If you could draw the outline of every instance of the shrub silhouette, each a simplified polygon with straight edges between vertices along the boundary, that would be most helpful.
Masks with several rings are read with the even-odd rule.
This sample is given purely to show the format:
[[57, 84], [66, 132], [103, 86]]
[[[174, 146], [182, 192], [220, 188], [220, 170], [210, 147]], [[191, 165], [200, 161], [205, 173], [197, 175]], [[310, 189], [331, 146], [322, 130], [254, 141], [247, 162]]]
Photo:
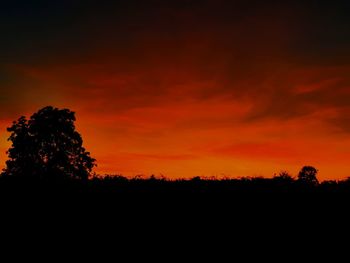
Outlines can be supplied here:
[[11, 134], [8, 140], [12, 142], [12, 146], [7, 152], [9, 159], [6, 163], [4, 174], [8, 176], [30, 176], [40, 178], [74, 178], [87, 179], [95, 165], [95, 161], [85, 149], [82, 145], [83, 141], [81, 136], [75, 129], [75, 113], [67, 109], [60, 109], [49, 106], [40, 110], [31, 116], [28, 121], [23, 115], [16, 121], [14, 121], [12, 126], [7, 129]]
[[282, 183], [291, 183], [295, 180], [294, 179], [287, 171], [281, 171], [278, 175], [273, 177], [274, 180]]
[[319, 184], [318, 180], [316, 176], [318, 171], [315, 167], [311, 166], [304, 166], [300, 171], [298, 177], [298, 181], [309, 185], [314, 186]]

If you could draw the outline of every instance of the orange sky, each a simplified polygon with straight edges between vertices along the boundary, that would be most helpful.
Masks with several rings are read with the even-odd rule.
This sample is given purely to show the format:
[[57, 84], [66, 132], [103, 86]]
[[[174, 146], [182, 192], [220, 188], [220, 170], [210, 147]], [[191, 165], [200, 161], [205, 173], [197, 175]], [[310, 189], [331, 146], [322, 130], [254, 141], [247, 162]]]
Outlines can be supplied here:
[[77, 129], [83, 136], [86, 147], [98, 161], [97, 173], [120, 173], [127, 176], [142, 174], [162, 174], [171, 178], [202, 176], [270, 176], [282, 170], [289, 170], [294, 176], [303, 165], [312, 165], [318, 168], [320, 179], [339, 179], [350, 176], [349, 158], [350, 154], [350, 94], [349, 33], [346, 26], [350, 24], [340, 3], [329, 6], [320, 4], [316, 6], [299, 4], [287, 0], [285, 4], [268, 2], [264, 5], [255, 0], [251, 7], [234, 0], [235, 6], [228, 1], [205, 1], [191, 5], [169, 5], [158, 2], [148, 6], [141, 3], [135, 6], [123, 5], [123, 12], [116, 7], [91, 1], [82, 9], [70, 6], [64, 1], [63, 7], [52, 9], [28, 8], [16, 15], [17, 23], [8, 29], [7, 52], [0, 66], [0, 138], [0, 164], [6, 161], [7, 135], [5, 128], [21, 115], [29, 116], [41, 107], [49, 105], [69, 108], [77, 113]]

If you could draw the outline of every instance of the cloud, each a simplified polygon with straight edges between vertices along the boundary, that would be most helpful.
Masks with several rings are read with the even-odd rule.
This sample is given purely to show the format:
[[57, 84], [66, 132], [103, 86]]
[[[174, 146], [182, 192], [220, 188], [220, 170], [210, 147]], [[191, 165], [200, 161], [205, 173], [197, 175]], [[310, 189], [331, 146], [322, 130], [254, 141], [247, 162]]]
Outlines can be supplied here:
[[[346, 117], [348, 110], [348, 102], [350, 99], [350, 77], [349, 79], [350, 67], [345, 67], [314, 68], [292, 71], [285, 74], [266, 84], [271, 86], [267, 89], [262, 91], [262, 95], [257, 97], [255, 106], [252, 111], [248, 116], [247, 120], [251, 121], [260, 119], [269, 118], [281, 120], [286, 120], [295, 118], [299, 118], [319, 112], [327, 110], [336, 110], [336, 115], [331, 118], [336, 118], [338, 123], [347, 122], [341, 118]], [[327, 120], [326, 115], [323, 119]]]
[[[18, 113], [29, 105], [57, 104], [95, 115], [100, 114], [114, 116], [136, 109], [157, 108], [161, 109], [174, 108], [177, 112], [181, 112], [181, 108], [194, 111], [188, 116], [198, 116], [197, 123], [211, 122], [217, 124], [237, 121], [238, 115], [242, 122], [254, 122], [265, 119], [275, 119], [280, 121], [307, 116], [326, 109], [336, 109], [336, 116], [331, 116], [331, 123], [344, 127], [346, 120], [342, 121], [342, 116], [346, 118], [348, 102], [350, 98], [350, 81], [349, 76], [350, 68], [346, 66], [340, 67], [294, 68], [283, 65], [278, 69], [264, 72], [251, 79], [236, 79], [224, 74], [224, 69], [220, 74], [202, 75], [200, 70], [194, 65], [188, 65], [183, 69], [157, 65], [150, 65], [146, 68], [117, 66], [113, 64], [84, 64], [82, 65], [71, 65], [42, 68], [38, 67], [16, 66], [12, 71], [13, 76], [7, 75], [12, 81], [2, 81], [4, 89], [3, 96], [5, 102], [2, 106], [8, 110], [15, 109]], [[209, 117], [212, 112], [214, 116]], [[201, 112], [198, 107], [202, 107]]]

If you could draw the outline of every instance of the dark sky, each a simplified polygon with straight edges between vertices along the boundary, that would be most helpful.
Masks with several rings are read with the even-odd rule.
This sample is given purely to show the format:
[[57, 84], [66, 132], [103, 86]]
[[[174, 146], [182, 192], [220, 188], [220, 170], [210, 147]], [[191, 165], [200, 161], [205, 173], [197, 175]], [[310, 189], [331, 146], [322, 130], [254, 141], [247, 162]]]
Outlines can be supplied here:
[[[312, 61], [326, 63], [347, 59], [341, 51], [346, 52], [350, 40], [349, 33], [350, 19], [349, 15], [350, 1], [248, 1], [222, 1], [218, 0], [208, 1], [101, 1], [29, 1], [13, 1], [2, 2], [0, 11], [2, 36], [1, 47], [4, 52], [1, 56], [2, 62], [37, 63], [55, 63], [59, 61], [66, 63], [67, 59], [79, 63], [95, 59], [104, 60], [128, 51], [134, 53], [136, 59], [146, 51], [153, 53], [156, 49], [148, 50], [149, 46], [140, 45], [147, 37], [152, 48], [160, 48], [176, 52], [186, 37], [211, 38], [215, 47], [229, 49], [229, 45], [241, 44], [254, 40], [258, 42], [249, 44], [254, 54], [254, 45], [265, 44], [275, 48], [284, 43], [287, 52], [297, 52], [295, 60], [307, 57]], [[338, 49], [338, 56], [334, 57], [334, 49]]]
[[[257, 174], [270, 175], [279, 168], [295, 171], [306, 162], [319, 166], [325, 177], [346, 176], [350, 142], [350, 64], [350, 1], [331, 1], [223, 1], [219, 0], [207, 1], [64, 1], [12, 1], [0, 3], [0, 121], [2, 129], [1, 140], [6, 140], [5, 127], [14, 119], [23, 114], [28, 114], [48, 104], [77, 110], [79, 124], [86, 142], [99, 161], [100, 172], [147, 173], [164, 173], [174, 177], [217, 174], [248, 175]], [[3, 142], [1, 150], [9, 146]]]

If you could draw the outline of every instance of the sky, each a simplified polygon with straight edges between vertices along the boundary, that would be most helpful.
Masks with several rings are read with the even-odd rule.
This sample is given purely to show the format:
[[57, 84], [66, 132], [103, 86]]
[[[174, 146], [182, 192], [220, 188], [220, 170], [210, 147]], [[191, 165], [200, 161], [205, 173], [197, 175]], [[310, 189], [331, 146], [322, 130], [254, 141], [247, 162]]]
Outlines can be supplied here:
[[122, 174], [128, 176], [156, 174], [172, 178], [187, 178], [197, 176], [222, 177], [259, 176], [270, 177], [284, 169], [296, 176], [302, 165], [312, 165], [319, 168], [319, 179], [342, 179], [350, 176], [350, 2], [345, 0], [263, 1], [242, 0], [144, 1], [129, 0], [121, 1], [64, 0], [56, 1], [13, 0], [0, 3], [0, 167], [4, 166], [8, 146], [6, 128], [21, 115], [29, 116], [46, 105], [70, 109], [76, 112], [78, 131], [82, 134], [85, 146], [98, 161], [97, 173]]

